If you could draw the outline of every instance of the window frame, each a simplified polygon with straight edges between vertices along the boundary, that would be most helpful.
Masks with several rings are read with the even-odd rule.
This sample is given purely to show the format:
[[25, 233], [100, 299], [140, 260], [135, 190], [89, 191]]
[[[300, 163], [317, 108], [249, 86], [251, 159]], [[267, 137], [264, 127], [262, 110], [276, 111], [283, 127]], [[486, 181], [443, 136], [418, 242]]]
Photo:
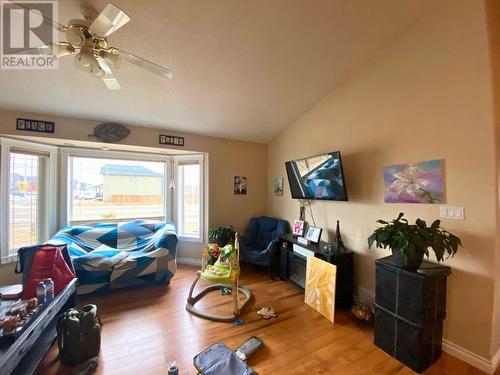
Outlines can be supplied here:
[[[174, 211], [172, 216], [176, 225], [178, 236], [181, 241], [188, 242], [202, 243], [205, 237], [204, 233], [205, 223], [205, 172], [205, 159], [203, 154], [196, 155], [176, 155], [174, 158], [174, 180], [176, 184], [176, 187], [172, 206]], [[180, 212], [179, 205], [180, 194], [181, 190], [179, 188], [179, 165], [185, 165], [188, 164], [198, 164], [200, 167], [200, 193], [199, 206], [200, 210], [199, 229], [199, 236], [191, 235], [183, 235], [179, 233], [180, 220], [179, 216]]]
[[9, 189], [10, 185], [10, 169], [11, 153], [18, 149], [25, 151], [28, 154], [47, 153], [46, 161], [39, 177], [43, 182], [43, 186], [39, 194], [45, 203], [39, 206], [42, 216], [47, 221], [41, 220], [37, 223], [38, 231], [38, 242], [43, 242], [49, 239], [57, 230], [57, 219], [56, 215], [50, 215], [49, 210], [56, 207], [57, 185], [57, 159], [58, 149], [57, 147], [7, 138], [0, 138], [0, 246], [0, 263], [4, 264], [12, 262], [17, 259], [17, 255], [9, 247], [10, 231], [9, 233], [10, 211], [10, 201], [9, 197], [10, 193]]
[[[170, 220], [175, 224], [179, 241], [184, 242], [193, 242], [202, 243], [205, 237], [206, 226], [205, 211], [205, 203], [206, 199], [205, 195], [206, 173], [205, 158], [204, 154], [154, 154], [108, 150], [101, 150], [70, 147], [60, 147], [59, 151], [61, 155], [60, 176], [60, 201], [61, 201], [59, 214], [61, 227], [70, 225], [71, 209], [72, 200], [67, 200], [71, 196], [72, 178], [72, 170], [70, 160], [71, 157], [81, 157], [126, 160], [164, 162], [166, 181], [164, 185], [165, 193], [165, 198], [164, 202], [165, 216], [162, 220]], [[188, 161], [194, 161], [200, 165], [200, 236], [188, 236], [180, 235], [179, 230], [179, 226], [180, 220], [178, 214], [178, 191], [177, 182], [179, 161], [183, 162]], [[174, 161], [174, 166], [173, 177], [176, 184], [176, 188], [173, 192], [169, 188], [169, 183], [172, 177], [171, 162], [172, 158]], [[76, 220], [72, 223], [80, 223], [101, 221], [105, 222], [109, 220], [96, 219], [92, 220], [80, 221]], [[130, 219], [125, 218], [123, 219], [113, 219], [108, 221], [116, 222], [125, 221]]]
[[[105, 220], [106, 219], [78, 220], [71, 220], [72, 208], [72, 199], [69, 199], [72, 193], [72, 166], [70, 162], [72, 157], [82, 158], [105, 159], [135, 161], [139, 161], [160, 162], [165, 163], [168, 159], [167, 155], [150, 154], [116, 151], [74, 148], [60, 147], [61, 159], [61, 203], [60, 216], [62, 226], [98, 222], [121, 222], [139, 218], [125, 218]], [[165, 216], [161, 216], [162, 220], [170, 220], [169, 211], [169, 203], [171, 199], [171, 192], [165, 187], [169, 184], [164, 183], [164, 208]], [[165, 169], [167, 181], [170, 179], [169, 171]]]

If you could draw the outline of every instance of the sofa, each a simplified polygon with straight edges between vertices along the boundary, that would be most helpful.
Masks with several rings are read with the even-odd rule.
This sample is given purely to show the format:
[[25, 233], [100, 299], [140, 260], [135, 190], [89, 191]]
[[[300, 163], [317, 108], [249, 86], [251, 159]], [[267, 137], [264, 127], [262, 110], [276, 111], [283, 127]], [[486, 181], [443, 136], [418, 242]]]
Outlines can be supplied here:
[[176, 253], [178, 241], [174, 224], [168, 221], [136, 220], [130, 222], [114, 223], [97, 223], [65, 227], [53, 236], [47, 243], [53, 245], [67, 245], [79, 281], [78, 294], [85, 294], [138, 285], [169, 283], [176, 271]]
[[288, 233], [289, 225], [287, 221], [265, 216], [251, 218], [249, 223], [243, 235], [240, 239], [240, 256], [243, 261], [256, 265], [270, 267], [271, 273], [278, 242], [278, 237], [283, 234]]

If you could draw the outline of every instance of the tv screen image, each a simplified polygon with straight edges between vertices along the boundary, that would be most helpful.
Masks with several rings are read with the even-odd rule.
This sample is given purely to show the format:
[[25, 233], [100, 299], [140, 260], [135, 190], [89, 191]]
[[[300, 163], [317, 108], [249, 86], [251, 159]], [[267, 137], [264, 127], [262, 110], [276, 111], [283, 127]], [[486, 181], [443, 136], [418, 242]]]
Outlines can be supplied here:
[[347, 201], [348, 199], [345, 184], [340, 152], [338, 151], [287, 162], [286, 163], [286, 168], [289, 181], [292, 198], [297, 199], [309, 199], [330, 200]]

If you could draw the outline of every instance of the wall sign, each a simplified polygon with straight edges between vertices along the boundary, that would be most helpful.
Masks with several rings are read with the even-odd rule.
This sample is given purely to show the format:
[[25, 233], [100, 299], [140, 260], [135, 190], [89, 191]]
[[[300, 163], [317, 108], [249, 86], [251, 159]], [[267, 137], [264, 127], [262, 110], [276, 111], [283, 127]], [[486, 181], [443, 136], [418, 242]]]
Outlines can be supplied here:
[[160, 135], [159, 138], [159, 142], [160, 144], [171, 145], [180, 146], [184, 146], [184, 137], [171, 136], [167, 135]]
[[17, 118], [16, 126], [16, 130], [25, 131], [37, 132], [48, 133], [54, 133], [55, 129], [55, 123], [53, 122], [44, 121], [28, 119]]

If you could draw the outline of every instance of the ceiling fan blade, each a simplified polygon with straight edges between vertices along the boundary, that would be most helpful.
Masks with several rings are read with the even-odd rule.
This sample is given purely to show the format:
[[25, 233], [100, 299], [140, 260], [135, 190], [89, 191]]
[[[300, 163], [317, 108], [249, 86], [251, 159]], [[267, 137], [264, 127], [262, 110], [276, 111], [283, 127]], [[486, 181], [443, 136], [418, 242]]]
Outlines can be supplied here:
[[[43, 23], [48, 25], [60, 31], [64, 31], [66, 30], [66, 26], [46, 16], [42, 13], [37, 12], [33, 14], [36, 14], [39, 18], [40, 14], [43, 19]], [[30, 12], [30, 13], [34, 12], [34, 10], [20, 3], [14, 2], [16, 1], [6, 0], [8, 1], [13, 5], [26, 10]]]
[[116, 78], [115, 78], [110, 66], [109, 65], [105, 59], [99, 56], [96, 57], [96, 58], [102, 71], [104, 74], [101, 79], [107, 87], [108, 89], [113, 90], [117, 90], [121, 89], [121, 87], [119, 83]]
[[110, 49], [118, 52], [122, 57], [126, 61], [151, 72], [162, 76], [169, 79], [172, 79], [173, 73], [171, 70], [152, 62], [135, 55], [126, 51], [116, 48], [110, 48]]
[[16, 54], [20, 55], [54, 55], [58, 58], [74, 54], [76, 50], [74, 46], [69, 43], [65, 42], [60, 42], [55, 44], [51, 44], [35, 48], [26, 49], [21, 51]]
[[102, 80], [109, 90], [120, 90], [121, 88], [121, 87], [118, 81], [113, 76], [112, 78], [108, 77], [109, 78], [103, 77]]
[[130, 21], [130, 17], [124, 12], [113, 4], [108, 4], [104, 9], [95, 19], [90, 26], [89, 29], [91, 32], [101, 37], [105, 38], [107, 37]]

